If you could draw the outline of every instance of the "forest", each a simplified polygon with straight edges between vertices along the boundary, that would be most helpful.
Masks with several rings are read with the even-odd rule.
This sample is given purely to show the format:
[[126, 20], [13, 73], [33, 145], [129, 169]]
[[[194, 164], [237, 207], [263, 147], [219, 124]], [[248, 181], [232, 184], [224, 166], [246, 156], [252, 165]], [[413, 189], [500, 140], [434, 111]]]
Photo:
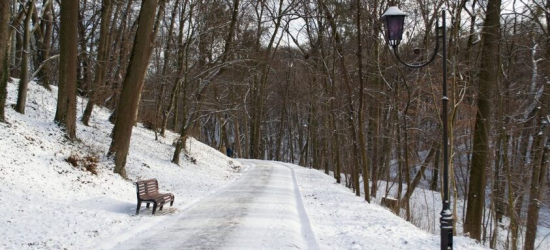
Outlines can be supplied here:
[[[78, 141], [75, 126], [89, 126], [94, 108], [101, 106], [112, 110], [110, 120], [114, 125], [111, 146], [106, 154], [115, 164], [114, 172], [126, 177], [126, 164], [133, 127], [141, 122], [157, 137], [163, 137], [168, 130], [178, 133], [180, 137], [173, 142], [173, 155], [167, 156], [176, 166], [185, 152], [185, 140], [193, 137], [223, 152], [230, 148], [236, 157], [288, 162], [323, 171], [369, 202], [380, 202], [380, 194], [395, 199], [404, 212], [401, 217], [414, 222], [409, 200], [413, 192], [423, 189], [441, 191], [443, 175], [443, 128], [447, 128], [451, 204], [455, 223], [463, 224], [463, 230], [453, 233], [467, 235], [492, 248], [537, 250], [535, 241], [539, 224], [550, 228], [550, 175], [549, 170], [550, 148], [550, 0], [189, 0], [2, 0], [0, 6], [0, 122], [6, 123], [5, 110], [10, 108], [24, 115], [29, 81], [34, 81], [49, 91], [54, 85], [59, 89], [54, 123], [63, 128], [67, 141]], [[406, 68], [395, 59], [397, 47], [386, 44], [382, 14], [391, 6], [397, 6], [407, 14], [399, 52], [401, 60], [414, 64], [425, 62], [434, 54], [434, 62], [420, 69]], [[442, 10], [446, 10], [446, 50], [433, 51], [439, 39], [436, 33]], [[6, 105], [7, 83], [18, 80], [18, 96], [16, 105]], [[444, 64], [446, 68], [447, 96], [442, 96]], [[77, 105], [77, 96], [89, 98], [81, 107]], [[389, 194], [389, 184], [397, 186], [397, 194]], [[442, 99], [448, 100], [448, 109], [442, 106]], [[458, 216], [457, 209], [464, 209], [464, 215]], [[78, 118], [77, 109], [85, 110]]]

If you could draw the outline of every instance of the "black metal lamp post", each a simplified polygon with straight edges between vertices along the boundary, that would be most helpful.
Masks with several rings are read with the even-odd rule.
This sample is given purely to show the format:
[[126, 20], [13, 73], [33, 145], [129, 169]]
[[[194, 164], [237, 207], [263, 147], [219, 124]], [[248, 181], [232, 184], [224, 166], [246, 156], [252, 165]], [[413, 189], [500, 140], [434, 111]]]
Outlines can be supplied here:
[[445, 10], [441, 10], [442, 26], [439, 26], [439, 19], [437, 21], [435, 30], [437, 41], [432, 57], [426, 62], [418, 65], [413, 65], [403, 62], [400, 58], [398, 52], [398, 46], [402, 38], [405, 17], [406, 13], [402, 12], [397, 6], [390, 6], [382, 16], [382, 21], [385, 26], [385, 35], [387, 42], [392, 48], [397, 60], [404, 65], [411, 68], [420, 68], [425, 66], [434, 61], [438, 51], [440, 42], [442, 43], [442, 64], [443, 70], [442, 93], [442, 114], [443, 130], [442, 134], [444, 166], [443, 191], [443, 196], [441, 216], [440, 220], [441, 238], [441, 250], [453, 250], [453, 216], [450, 207], [449, 176], [448, 130], [447, 109], [448, 104], [447, 89], [446, 32], [446, 15]]

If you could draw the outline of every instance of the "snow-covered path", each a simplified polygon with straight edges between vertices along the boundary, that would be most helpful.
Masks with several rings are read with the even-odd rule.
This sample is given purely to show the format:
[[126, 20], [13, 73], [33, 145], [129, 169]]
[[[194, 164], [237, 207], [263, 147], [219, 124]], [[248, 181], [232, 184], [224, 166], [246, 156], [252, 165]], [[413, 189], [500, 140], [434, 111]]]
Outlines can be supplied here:
[[119, 249], [288, 249], [318, 249], [305, 211], [294, 173], [292, 168], [278, 164], [262, 161], [247, 160], [242, 162], [250, 166], [248, 172], [238, 180], [221, 191], [208, 197], [187, 209], [181, 212], [180, 216], [171, 218], [169, 223], [151, 228], [146, 232], [139, 234], [114, 248]]

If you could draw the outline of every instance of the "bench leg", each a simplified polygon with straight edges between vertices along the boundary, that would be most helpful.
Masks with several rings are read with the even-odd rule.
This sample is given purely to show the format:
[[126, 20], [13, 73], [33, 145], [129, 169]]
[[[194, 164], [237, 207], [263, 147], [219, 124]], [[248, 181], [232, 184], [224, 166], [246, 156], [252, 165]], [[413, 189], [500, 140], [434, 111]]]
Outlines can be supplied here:
[[139, 213], [140, 208], [141, 206], [141, 202], [138, 202], [137, 205], [136, 211], [136, 215], [140, 214]]
[[160, 205], [159, 210], [160, 211], [162, 211], [163, 207], [163, 205]]
[[157, 203], [155, 201], [153, 204], [153, 209], [152, 214], [154, 215], [156, 211], [157, 207]]
[[146, 203], [146, 208], [148, 208], [149, 210], [150, 204], [151, 203]]
[[170, 206], [172, 206], [174, 202], [174, 200], [173, 200], [170, 202]]

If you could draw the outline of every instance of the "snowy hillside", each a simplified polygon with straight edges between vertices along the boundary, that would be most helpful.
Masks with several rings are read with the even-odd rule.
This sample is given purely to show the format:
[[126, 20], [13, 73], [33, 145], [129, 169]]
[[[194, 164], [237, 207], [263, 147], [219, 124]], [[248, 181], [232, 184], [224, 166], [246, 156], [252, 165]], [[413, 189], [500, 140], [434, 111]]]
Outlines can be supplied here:
[[[135, 187], [132, 181], [157, 177], [161, 191], [175, 193], [175, 207], [164, 209], [163, 213], [176, 213], [236, 178], [242, 170], [240, 163], [193, 139], [189, 141], [190, 154], [196, 161], [195, 165], [184, 158], [180, 167], [170, 162], [173, 151], [172, 143], [177, 134], [170, 133], [159, 141], [155, 141], [153, 132], [138, 125], [134, 130], [126, 169], [131, 181], [124, 180], [112, 172], [114, 165], [105, 155], [109, 145], [112, 126], [108, 121], [109, 110], [95, 108], [89, 128], [77, 122], [78, 143], [65, 140], [62, 131], [54, 123], [57, 89], [50, 92], [34, 83], [30, 83], [26, 115], [21, 115], [8, 106], [6, 110], [9, 125], [0, 122], [0, 210], [3, 214], [0, 223], [0, 249], [77, 249], [96, 246], [101, 241], [106, 247], [123, 239], [119, 237], [111, 238], [136, 227], [138, 231], [166, 220], [168, 216], [153, 216], [142, 207], [140, 216], [134, 216], [136, 203]], [[75, 167], [66, 160], [70, 157], [97, 159], [97, 176], [81, 167]], [[16, 103], [17, 85], [11, 82], [8, 87], [8, 105]], [[86, 103], [79, 99], [78, 106], [79, 117]]]
[[[153, 132], [144, 128], [139, 124], [134, 130], [126, 169], [130, 180], [125, 180], [113, 173], [113, 164], [105, 155], [109, 145], [112, 126], [108, 121], [109, 111], [105, 109], [96, 109], [89, 127], [77, 123], [77, 142], [71, 142], [64, 139], [62, 131], [53, 122], [56, 100], [56, 87], [51, 93], [32, 82], [29, 88], [29, 99], [25, 116], [7, 107], [7, 118], [10, 124], [0, 124], [0, 210], [3, 214], [0, 224], [0, 249], [110, 249], [127, 243], [125, 241], [151, 228], [159, 228], [187, 214], [190, 208], [234, 182], [251, 164], [245, 165], [193, 139], [188, 140], [189, 158], [184, 157], [180, 167], [169, 162], [173, 151], [172, 142], [178, 135], [171, 133], [155, 142]], [[312, 249], [435, 249], [439, 243], [439, 236], [421, 230], [378, 205], [366, 203], [342, 185], [336, 185], [333, 178], [315, 170], [303, 168], [292, 164], [270, 163], [292, 169], [294, 186], [298, 188], [296, 202], [300, 203], [305, 214], [300, 215], [307, 223], [315, 237], [316, 244], [306, 246]], [[133, 181], [157, 177], [161, 191], [175, 193], [175, 203], [173, 207], [167, 207], [155, 217], [143, 207], [139, 216], [135, 216], [136, 199]], [[455, 237], [458, 249], [486, 249], [467, 237]], [[16, 102], [17, 85], [10, 82], [8, 106]], [[277, 215], [267, 214], [265, 224], [279, 220]], [[79, 115], [85, 103], [79, 98]], [[289, 203], [281, 201], [287, 208]], [[78, 162], [76, 168], [71, 163]]]

